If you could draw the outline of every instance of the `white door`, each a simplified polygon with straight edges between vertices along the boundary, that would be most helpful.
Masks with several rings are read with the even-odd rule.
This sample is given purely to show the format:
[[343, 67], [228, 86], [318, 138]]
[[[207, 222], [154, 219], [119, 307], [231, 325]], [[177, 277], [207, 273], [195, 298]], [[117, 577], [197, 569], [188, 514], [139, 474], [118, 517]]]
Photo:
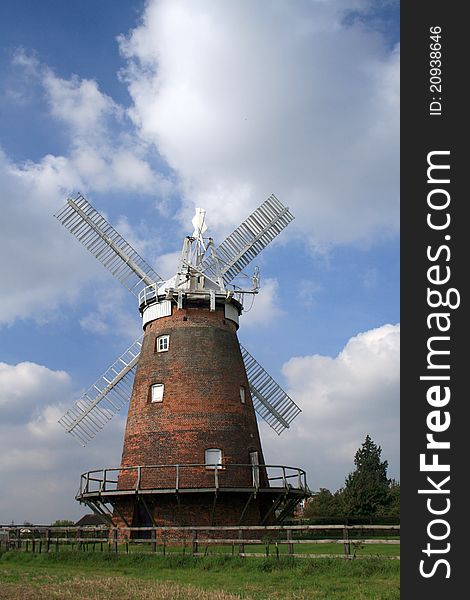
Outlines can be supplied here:
[[258, 488], [259, 488], [259, 460], [258, 453], [259, 452], [255, 451], [254, 452], [250, 452], [250, 461], [252, 465], [252, 469], [253, 487]]

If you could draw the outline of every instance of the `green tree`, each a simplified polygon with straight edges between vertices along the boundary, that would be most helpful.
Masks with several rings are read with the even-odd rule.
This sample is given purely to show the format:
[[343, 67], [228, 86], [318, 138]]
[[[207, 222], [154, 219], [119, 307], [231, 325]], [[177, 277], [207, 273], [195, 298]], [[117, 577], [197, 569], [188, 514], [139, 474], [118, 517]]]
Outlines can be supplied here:
[[384, 509], [389, 505], [390, 497], [391, 482], [387, 476], [388, 461], [381, 461], [381, 447], [376, 445], [368, 434], [364, 442], [355, 455], [354, 463], [356, 468], [346, 479], [343, 494], [345, 513], [350, 516], [373, 516], [384, 513]]
[[392, 479], [389, 486], [388, 493], [387, 505], [382, 507], [378, 512], [378, 516], [392, 517], [399, 520], [400, 514], [400, 483], [393, 479]]
[[57, 520], [53, 523], [50, 525], [53, 527], [65, 527], [74, 526], [75, 522], [70, 520], [64, 519], [60, 520]]
[[324, 518], [331, 518], [329, 517], [340, 518], [344, 516], [344, 508], [342, 498], [342, 490], [339, 490], [334, 493], [325, 488], [321, 488], [319, 492], [310, 499], [305, 509], [303, 517], [308, 518], [313, 518], [317, 517]]

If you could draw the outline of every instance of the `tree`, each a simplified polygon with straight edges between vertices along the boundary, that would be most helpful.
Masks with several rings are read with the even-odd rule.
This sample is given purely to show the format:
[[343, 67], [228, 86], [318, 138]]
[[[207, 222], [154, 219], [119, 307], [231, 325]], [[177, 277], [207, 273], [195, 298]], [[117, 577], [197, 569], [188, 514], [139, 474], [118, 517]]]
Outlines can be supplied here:
[[355, 456], [354, 462], [356, 469], [346, 478], [343, 496], [346, 514], [350, 516], [373, 516], [383, 514], [390, 501], [390, 481], [387, 476], [388, 461], [381, 461], [381, 447], [376, 445], [368, 434]]
[[378, 512], [378, 516], [392, 517], [399, 520], [400, 514], [400, 483], [393, 479], [392, 479], [389, 486], [388, 493], [388, 498], [387, 505], [383, 507]]
[[60, 520], [57, 520], [50, 526], [55, 527], [63, 527], [74, 526], [75, 522], [70, 520], [64, 519]]
[[303, 516], [306, 518], [313, 518], [317, 517], [326, 518], [334, 517], [335, 518], [344, 516], [344, 510], [342, 500], [342, 490], [339, 490], [333, 494], [327, 488], [321, 488], [319, 492], [312, 497], [307, 504]]

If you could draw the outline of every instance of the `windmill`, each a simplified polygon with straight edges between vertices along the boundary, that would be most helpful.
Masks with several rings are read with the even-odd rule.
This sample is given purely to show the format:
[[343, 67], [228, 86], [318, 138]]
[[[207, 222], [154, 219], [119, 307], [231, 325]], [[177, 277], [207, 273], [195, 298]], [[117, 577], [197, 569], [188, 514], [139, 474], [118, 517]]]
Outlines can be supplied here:
[[238, 340], [237, 333], [245, 296], [258, 293], [259, 273], [255, 269], [249, 289], [239, 286], [245, 268], [294, 218], [275, 196], [271, 196], [218, 246], [206, 236], [205, 210], [198, 208], [192, 222], [195, 231], [184, 240], [176, 275], [165, 282], [148, 264], [90, 204], [81, 194], [67, 201], [55, 217], [137, 298], [144, 332], [60, 419], [59, 423], [83, 445], [87, 444], [118, 411], [129, 402], [129, 407], [120, 468], [100, 468], [82, 474], [77, 499], [117, 526], [259, 525], [282, 521], [309, 492], [304, 471], [293, 466], [265, 465], [255, 411], [280, 435], [301, 410]]

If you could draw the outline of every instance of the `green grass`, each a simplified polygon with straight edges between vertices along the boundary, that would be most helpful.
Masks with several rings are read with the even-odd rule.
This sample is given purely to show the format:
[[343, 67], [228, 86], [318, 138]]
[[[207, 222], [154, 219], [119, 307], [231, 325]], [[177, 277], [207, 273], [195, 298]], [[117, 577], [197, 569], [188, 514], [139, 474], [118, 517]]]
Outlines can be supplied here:
[[291, 557], [246, 559], [229, 556], [209, 556], [202, 558], [179, 554], [156, 556], [148, 554], [126, 554], [78, 552], [65, 552], [40, 554], [10, 552], [0, 555], [0, 599], [26, 599], [75, 598], [129, 600], [159, 597], [163, 600], [189, 599], [226, 600], [240, 598], [253, 600], [280, 599], [307, 600], [399, 600], [399, 562], [376, 558], [365, 560], [346, 561], [335, 559], [296, 559]]

